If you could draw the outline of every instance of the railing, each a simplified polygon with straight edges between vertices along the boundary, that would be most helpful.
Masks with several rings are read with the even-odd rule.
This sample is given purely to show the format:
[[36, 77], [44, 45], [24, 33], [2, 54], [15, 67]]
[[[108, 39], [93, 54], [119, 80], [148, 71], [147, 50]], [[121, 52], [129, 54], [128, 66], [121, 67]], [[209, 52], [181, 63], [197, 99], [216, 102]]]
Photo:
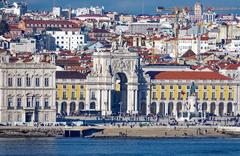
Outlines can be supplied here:
[[91, 100], [96, 100], [96, 97], [91, 97]]
[[17, 106], [17, 110], [22, 110], [24, 108], [21, 106]]
[[8, 106], [7, 109], [10, 110], [14, 110], [14, 107], [12, 106]]
[[39, 110], [42, 109], [42, 108], [43, 107], [39, 106], [34, 107]]
[[72, 97], [71, 100], [76, 100], [76, 97]]
[[44, 106], [44, 109], [51, 109], [51, 107], [49, 106]]
[[80, 97], [80, 100], [85, 100], [85, 97]]

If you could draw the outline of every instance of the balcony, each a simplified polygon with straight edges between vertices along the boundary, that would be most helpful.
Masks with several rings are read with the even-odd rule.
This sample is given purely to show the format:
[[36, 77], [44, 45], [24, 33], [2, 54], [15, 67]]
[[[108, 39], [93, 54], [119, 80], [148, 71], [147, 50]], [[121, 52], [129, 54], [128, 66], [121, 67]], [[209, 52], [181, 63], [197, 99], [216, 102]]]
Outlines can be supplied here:
[[77, 98], [76, 97], [72, 97], [71, 100], [77, 100]]
[[10, 110], [14, 110], [14, 107], [12, 106], [8, 106], [7, 109]]
[[96, 97], [91, 97], [91, 100], [96, 100]]
[[157, 97], [153, 97], [152, 100], [157, 100]]
[[24, 108], [21, 106], [17, 106], [17, 110], [22, 110]]
[[40, 106], [36, 106], [35, 109], [41, 110], [43, 108]]
[[51, 107], [49, 106], [44, 106], [45, 111], [46, 110], [51, 109]]
[[80, 97], [80, 100], [85, 100], [85, 97]]

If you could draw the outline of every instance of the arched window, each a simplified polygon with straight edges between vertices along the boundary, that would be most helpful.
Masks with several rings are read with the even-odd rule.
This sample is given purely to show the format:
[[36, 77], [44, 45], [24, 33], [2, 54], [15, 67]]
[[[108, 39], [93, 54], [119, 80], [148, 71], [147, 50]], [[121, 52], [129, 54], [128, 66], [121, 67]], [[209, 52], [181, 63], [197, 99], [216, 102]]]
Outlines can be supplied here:
[[79, 110], [84, 110], [84, 104], [85, 103], [81, 102], [79, 104]]
[[90, 105], [90, 109], [95, 109], [96, 107], [95, 102], [91, 102]]

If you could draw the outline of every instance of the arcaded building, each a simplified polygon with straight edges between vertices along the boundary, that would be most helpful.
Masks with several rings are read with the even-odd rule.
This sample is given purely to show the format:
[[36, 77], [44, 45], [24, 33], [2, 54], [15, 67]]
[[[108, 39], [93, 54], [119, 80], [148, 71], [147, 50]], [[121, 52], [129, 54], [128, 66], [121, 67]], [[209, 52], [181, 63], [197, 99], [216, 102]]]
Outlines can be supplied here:
[[186, 105], [190, 96], [191, 83], [195, 83], [196, 88], [194, 95], [196, 98], [196, 107], [198, 112], [209, 113], [221, 116], [233, 116], [239, 114], [239, 86], [237, 81], [222, 75], [216, 72], [208, 71], [199, 71], [185, 70], [180, 68], [170, 69], [159, 66], [155, 71], [148, 70], [142, 65], [140, 56], [135, 52], [130, 51], [124, 47], [114, 49], [114, 44], [112, 49], [103, 49], [93, 53], [93, 66], [91, 74], [86, 75], [70, 73], [66, 77], [67, 73], [57, 76], [57, 97], [58, 113], [66, 115], [73, 115], [81, 113], [90, 114], [112, 115], [117, 114], [138, 114], [142, 115], [155, 114], [160, 114], [164, 116], [176, 116], [181, 112], [186, 111]]

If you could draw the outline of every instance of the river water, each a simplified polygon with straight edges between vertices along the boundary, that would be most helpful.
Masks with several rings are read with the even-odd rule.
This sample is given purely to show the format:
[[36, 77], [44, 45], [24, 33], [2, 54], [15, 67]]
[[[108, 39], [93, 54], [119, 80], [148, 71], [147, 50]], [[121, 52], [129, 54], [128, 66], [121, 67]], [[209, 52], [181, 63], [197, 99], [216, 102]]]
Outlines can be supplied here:
[[57, 138], [21, 139], [23, 138], [15, 139], [9, 139], [0, 139], [0, 156], [13, 156], [17, 155], [22, 156], [69, 156], [73, 155], [96, 156], [102, 156], [106, 155], [123, 156], [127, 155], [134, 156], [151, 156], [155, 155], [170, 156], [240, 156], [240, 139], [228, 139], [219, 138], [215, 139], [211, 138], [195, 139], [94, 139], [72, 138]]

